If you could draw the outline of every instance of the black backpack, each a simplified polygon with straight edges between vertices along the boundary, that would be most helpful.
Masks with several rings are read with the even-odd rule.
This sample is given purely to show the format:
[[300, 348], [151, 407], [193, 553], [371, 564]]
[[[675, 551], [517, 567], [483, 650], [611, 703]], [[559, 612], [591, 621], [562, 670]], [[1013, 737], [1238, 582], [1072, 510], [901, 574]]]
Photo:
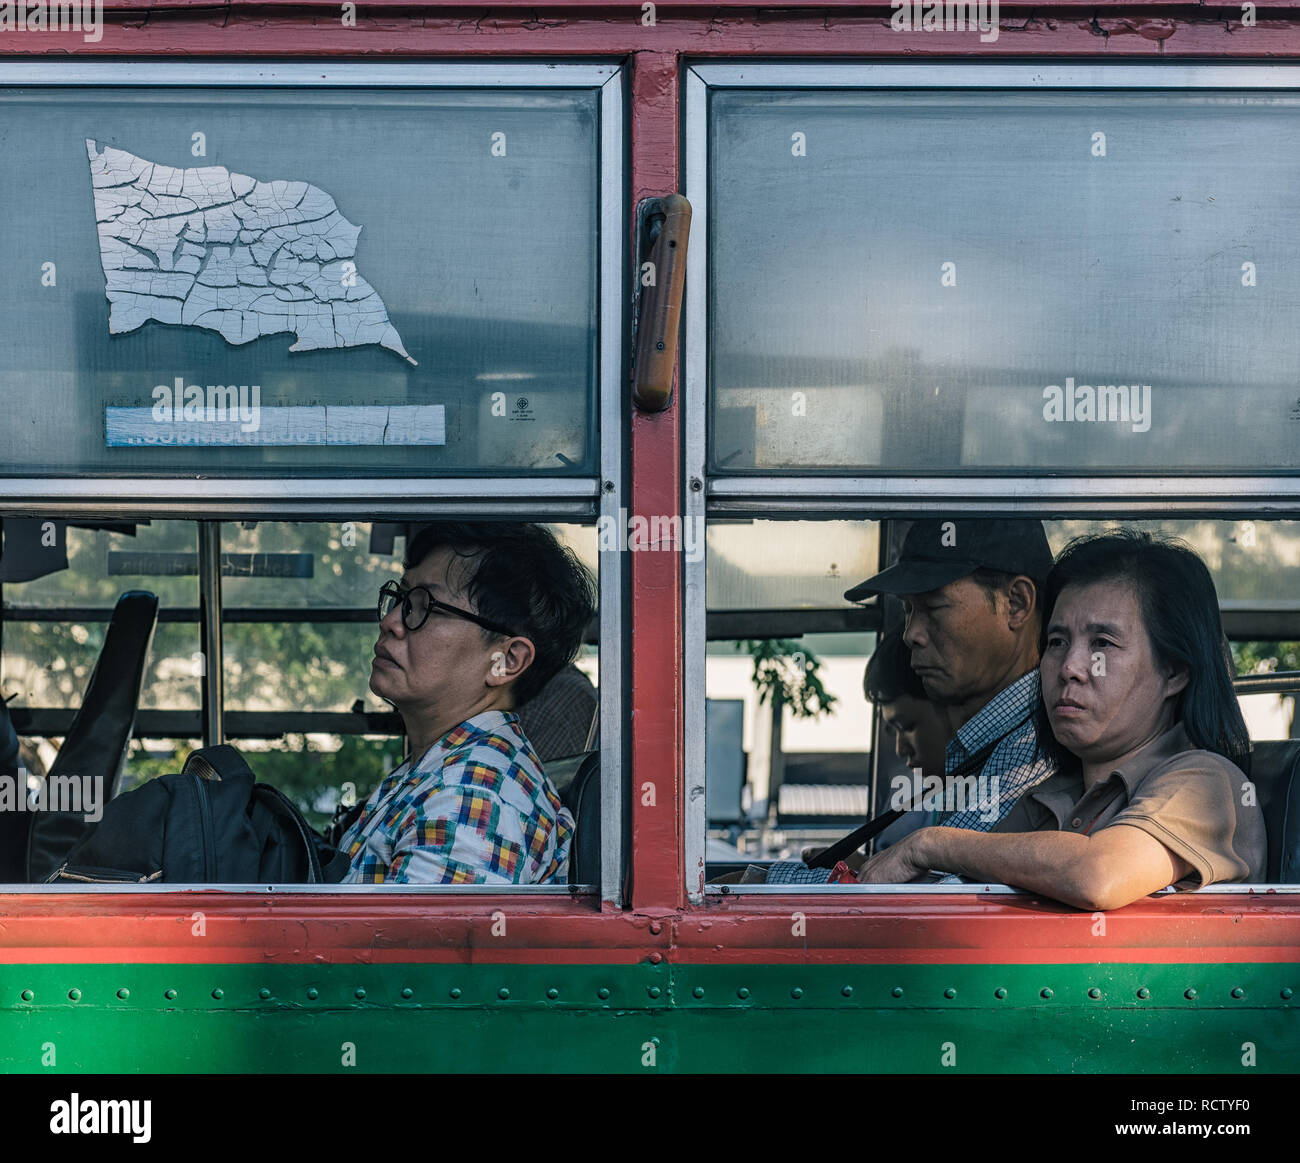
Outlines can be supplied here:
[[49, 882], [134, 883], [146, 882], [290, 884], [339, 882], [350, 868], [348, 858], [316, 834], [290, 799], [274, 787], [259, 782], [235, 748], [221, 744], [192, 752], [181, 772], [161, 776], [108, 802], [99, 823], [72, 848], [62, 866], [49, 877]]

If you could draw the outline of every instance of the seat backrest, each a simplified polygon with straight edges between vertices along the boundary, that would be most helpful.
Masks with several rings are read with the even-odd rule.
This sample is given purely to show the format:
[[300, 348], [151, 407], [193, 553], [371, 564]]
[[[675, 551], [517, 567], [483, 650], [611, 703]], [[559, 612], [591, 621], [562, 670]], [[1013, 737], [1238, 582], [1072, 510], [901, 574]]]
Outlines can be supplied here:
[[598, 752], [588, 752], [545, 763], [545, 772], [559, 793], [563, 802], [575, 819], [575, 832], [570, 844], [568, 884], [600, 884], [601, 857], [600, 840], [600, 788]]
[[1251, 778], [1264, 817], [1268, 846], [1267, 880], [1271, 883], [1300, 883], [1300, 774], [1300, 740], [1255, 742], [1251, 760]]
[[[100, 808], [119, 793], [121, 778], [158, 613], [158, 596], [144, 591], [126, 591], [118, 599], [80, 707], [46, 779], [48, 784], [57, 777], [90, 778], [100, 790]], [[44, 881], [61, 863], [73, 845], [91, 826], [80, 812], [44, 811], [32, 813], [27, 844], [27, 880], [34, 882]]]

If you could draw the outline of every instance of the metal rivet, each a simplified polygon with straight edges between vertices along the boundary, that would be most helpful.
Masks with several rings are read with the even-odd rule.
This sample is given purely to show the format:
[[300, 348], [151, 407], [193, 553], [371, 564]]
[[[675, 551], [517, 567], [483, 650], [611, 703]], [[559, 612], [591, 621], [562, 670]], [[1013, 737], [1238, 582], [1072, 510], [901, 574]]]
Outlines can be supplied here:
[[1244, 997], [1245, 993], [1244, 989], [1240, 987], [1235, 987], [1230, 991], [1232, 996], [1235, 1000]]
[[75, 987], [70, 989], [68, 995], [69, 999], [73, 1001], [78, 1001], [81, 997], [81, 991]]
[[[1283, 987], [1280, 992], [1281, 999], [1290, 1000], [1293, 995], [1293, 991], [1291, 987]], [[24, 997], [30, 1000], [30, 991], [25, 991]]]
[[259, 988], [259, 997], [263, 1000], [267, 1000], [271, 997], [271, 993], [270, 989], [266, 987]]
[[603, 987], [603, 986], [597, 989], [597, 995], [599, 999], [604, 1000], [608, 999], [610, 995], [610, 991], [608, 987]]
[[750, 990], [743, 986], [737, 989], [737, 996], [742, 1000], [747, 999], [750, 995]]
[[1144, 1000], [1150, 998], [1150, 990], [1145, 987], [1137, 989], [1137, 997]]
[[1100, 988], [1095, 987], [1091, 987], [1088, 991], [1089, 998], [1094, 999], [1098, 999], [1102, 996]]
[[1198, 995], [1198, 991], [1194, 988], [1189, 987], [1184, 993], [1184, 997], [1189, 1000], [1195, 1000]]
[[893, 997], [900, 998], [904, 996], [904, 989], [898, 986], [894, 986], [891, 992]]
[[698, 985], [693, 988], [692, 993], [695, 998], [699, 999], [704, 997], [705, 991], [703, 987]]
[[1005, 999], [1007, 995], [1007, 989], [1000, 987], [994, 990], [994, 995], [996, 999]]
[[317, 987], [309, 987], [306, 992], [306, 997], [310, 1000], [316, 1000], [319, 996], [319, 991]]
[[660, 934], [662, 930], [662, 924], [658, 921], [652, 921], [649, 926], [649, 930], [651, 934], [656, 935]]
[[803, 997], [803, 992], [802, 988], [795, 986], [790, 991], [790, 997], [797, 1000]]
[[359, 1000], [366, 998], [366, 991], [364, 987], [357, 987], [354, 992], [354, 996]]
[[657, 951], [649, 953], [648, 960], [653, 964], [659, 964], [662, 960], [662, 954]]
[[164, 995], [167, 1000], [175, 1000], [178, 995], [176, 989], [167, 989], [164, 994]]
[[[29, 1002], [34, 1000], [34, 992], [29, 989], [24, 989], [21, 993], [22, 1000]], [[1287, 996], [1287, 991], [1284, 991], [1284, 996]]]
[[414, 990], [410, 987], [403, 987], [401, 991], [401, 997], [405, 999], [409, 999], [413, 996]]
[[944, 990], [944, 998], [951, 999], [955, 998], [957, 992], [955, 988], [949, 987]]
[[656, 999], [660, 997], [662, 992], [660, 986], [650, 986], [647, 990], [648, 996], [653, 999]]
[[508, 1000], [510, 996], [510, 990], [506, 987], [500, 987], [497, 992], [500, 999], [504, 1000]]
[[216, 1000], [222, 999], [224, 995], [224, 991], [218, 987], [211, 990], [211, 997]]
[[853, 993], [853, 987], [850, 985], [845, 985], [841, 991], [842, 995], [846, 997], [851, 997]]
[[1054, 991], [1049, 987], [1044, 987], [1040, 992], [1040, 996], [1044, 999], [1051, 999], [1054, 995]]
[[559, 993], [558, 987], [549, 987], [546, 993], [547, 998], [553, 1000], [558, 999]]
[[116, 996], [122, 1000], [127, 1000], [130, 995], [129, 989], [125, 987], [116, 990]]
[[459, 999], [462, 995], [462, 990], [456, 986], [449, 990], [449, 996], [453, 999]]

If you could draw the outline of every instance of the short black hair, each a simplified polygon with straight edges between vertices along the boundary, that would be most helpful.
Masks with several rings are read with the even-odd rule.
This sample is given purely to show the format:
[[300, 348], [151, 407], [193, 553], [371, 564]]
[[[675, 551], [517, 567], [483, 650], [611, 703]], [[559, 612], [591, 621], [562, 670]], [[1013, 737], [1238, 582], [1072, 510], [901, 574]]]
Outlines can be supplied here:
[[1170, 671], [1185, 670], [1189, 681], [1176, 698], [1175, 715], [1195, 747], [1223, 755], [1248, 773], [1251, 742], [1233, 686], [1231, 657], [1222, 625], [1218, 596], [1210, 572], [1196, 552], [1180, 540], [1126, 528], [1113, 532], [1075, 539], [1062, 551], [1048, 577], [1044, 595], [1044, 616], [1040, 647], [1045, 650], [1049, 618], [1064, 588], [1111, 581], [1128, 582], [1136, 593], [1142, 620], [1158, 664]]
[[[544, 526], [526, 523], [434, 521], [421, 527], [408, 541], [405, 568], [415, 568], [433, 551], [445, 547], [467, 561], [466, 596], [481, 616], [505, 626], [532, 642], [535, 652], [534, 661], [513, 684], [514, 707], [523, 706], [576, 657], [597, 605], [596, 585], [588, 569]], [[497, 637], [492, 631], [482, 630], [486, 638]]]
[[902, 631], [894, 630], [881, 635], [876, 649], [868, 662], [864, 676], [864, 693], [871, 702], [890, 703], [905, 695], [920, 699], [928, 698], [921, 680], [912, 668], [910, 660], [910, 649], [903, 640]]
[[1008, 593], [1011, 584], [1017, 576], [1026, 576], [1034, 584], [1036, 604], [1035, 611], [1042, 616], [1042, 607], [1038, 604], [1044, 591], [1044, 579], [997, 570], [986, 567], [979, 567], [967, 576], [982, 588], [992, 608], [996, 610], [998, 593]]

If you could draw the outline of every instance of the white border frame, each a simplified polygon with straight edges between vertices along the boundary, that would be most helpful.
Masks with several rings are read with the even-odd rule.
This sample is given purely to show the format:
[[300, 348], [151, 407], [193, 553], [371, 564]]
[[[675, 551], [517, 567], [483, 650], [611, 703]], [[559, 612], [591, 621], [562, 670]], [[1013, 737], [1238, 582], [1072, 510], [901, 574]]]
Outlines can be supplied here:
[[[1060, 516], [1173, 511], [1190, 516], [1241, 512], [1282, 517], [1300, 515], [1300, 476], [1101, 477], [1003, 476], [856, 477], [852, 476], [709, 478], [707, 471], [707, 380], [709, 91], [736, 88], [781, 90], [846, 89], [949, 91], [976, 90], [1300, 90], [1300, 64], [1218, 65], [1042, 62], [936, 63], [701, 63], [685, 67], [683, 113], [685, 190], [693, 209], [692, 243], [687, 258], [684, 358], [684, 491], [688, 519], [716, 514], [821, 516], [868, 512], [874, 517], [925, 512], [1023, 512], [1027, 506], [1041, 506]], [[685, 773], [684, 870], [689, 901], [702, 904], [707, 827], [705, 786], [706, 602], [706, 553], [699, 562], [684, 562], [684, 769]], [[893, 886], [729, 886], [727, 895], [889, 893]], [[1206, 892], [1261, 891], [1267, 885], [1214, 886]], [[945, 891], [989, 891], [971, 886], [945, 886]], [[1296, 886], [1276, 886], [1278, 891], [1300, 891]]]
[[[624, 383], [628, 174], [625, 137], [626, 91], [620, 63], [383, 63], [203, 61], [186, 62], [0, 60], [0, 86], [175, 86], [429, 88], [587, 88], [599, 90], [597, 288], [599, 297], [598, 390], [598, 469], [596, 477], [533, 478], [291, 479], [270, 477], [158, 478], [0, 478], [0, 514], [182, 517], [189, 520], [260, 516], [288, 521], [360, 515], [369, 519], [472, 511], [475, 516], [516, 516], [542, 521], [571, 521], [606, 516], [616, 521], [624, 502]], [[603, 903], [621, 905], [624, 852], [622, 823], [624, 587], [621, 554], [599, 562], [600, 631], [601, 883], [597, 887]], [[455, 886], [392, 886], [388, 891], [419, 895], [476, 892], [569, 896], [569, 886]], [[209, 885], [95, 886], [92, 891], [230, 891]], [[235, 889], [244, 892], [356, 893], [356, 886], [260, 887]], [[22, 885], [22, 892], [87, 892], [86, 888]]]

